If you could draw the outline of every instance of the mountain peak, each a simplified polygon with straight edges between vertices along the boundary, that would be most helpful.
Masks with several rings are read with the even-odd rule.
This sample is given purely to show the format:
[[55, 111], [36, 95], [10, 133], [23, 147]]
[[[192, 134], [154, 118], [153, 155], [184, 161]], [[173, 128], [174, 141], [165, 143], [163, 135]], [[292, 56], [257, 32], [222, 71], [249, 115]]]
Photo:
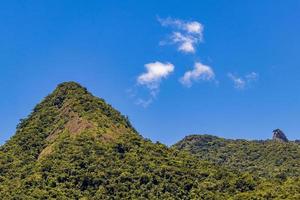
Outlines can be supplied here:
[[[52, 94], [58, 97], [59, 98], [63, 98], [68, 96], [79, 97], [82, 95], [87, 94], [89, 94], [89, 93], [86, 88], [82, 86], [78, 83], [74, 82], [65, 82], [60, 84], [59, 84], [56, 88]], [[89, 95], [93, 96], [92, 95], [92, 94]]]
[[49, 95], [39, 104], [34, 108], [34, 112], [38, 112], [42, 109], [46, 107], [54, 107], [59, 108], [66, 107], [66, 106], [72, 109], [73, 111], [76, 107], [71, 108], [74, 104], [74, 103], [84, 99], [90, 99], [95, 98], [92, 94], [88, 92], [86, 88], [82, 86], [78, 83], [74, 82], [70, 81], [72, 82], [64, 82], [58, 85], [53, 92]]
[[57, 88], [75, 88], [86, 89], [78, 83], [74, 81], [66, 81], [68, 82], [63, 82], [59, 84], [58, 84]]
[[275, 129], [273, 132], [273, 140], [276, 141], [284, 142], [288, 142], [288, 140], [286, 136], [283, 131], [279, 129]]
[[56, 89], [61, 90], [82, 90], [86, 91], [87, 89], [78, 83], [73, 81], [67, 81], [69, 82], [65, 82], [58, 84], [58, 85]]
[[[29, 155], [29, 152], [33, 158], [40, 158], [50, 154], [54, 146], [62, 141], [64, 137], [76, 137], [83, 134], [87, 134], [96, 139], [107, 142], [108, 141], [114, 141], [122, 135], [127, 134], [135, 134], [137, 133], [127, 118], [102, 99], [94, 96], [85, 88], [76, 82], [66, 82], [58, 85], [55, 90], [36, 106], [31, 114], [18, 125], [16, 134], [15, 135], [10, 142], [16, 141], [21, 144], [22, 153]], [[31, 146], [36, 146], [36, 148], [31, 148]]]

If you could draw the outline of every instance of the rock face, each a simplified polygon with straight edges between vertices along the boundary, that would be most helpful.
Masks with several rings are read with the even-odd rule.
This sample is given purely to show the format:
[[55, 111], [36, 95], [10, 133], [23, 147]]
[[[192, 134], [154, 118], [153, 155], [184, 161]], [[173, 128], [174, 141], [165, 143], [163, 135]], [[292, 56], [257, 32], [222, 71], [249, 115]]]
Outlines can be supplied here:
[[284, 131], [279, 130], [281, 129], [277, 129], [273, 131], [273, 140], [276, 141], [284, 142], [288, 142], [288, 140], [286, 136], [283, 132]]

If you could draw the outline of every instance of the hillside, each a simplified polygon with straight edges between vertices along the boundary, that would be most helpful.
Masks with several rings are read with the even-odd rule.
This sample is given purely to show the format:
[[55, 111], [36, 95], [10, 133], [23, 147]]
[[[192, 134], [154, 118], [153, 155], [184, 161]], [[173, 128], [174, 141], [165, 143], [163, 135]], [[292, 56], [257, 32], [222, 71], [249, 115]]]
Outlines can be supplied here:
[[300, 147], [298, 143], [294, 142], [287, 142], [286, 136], [283, 142], [277, 138], [277, 131], [274, 135], [273, 140], [250, 141], [246, 140], [231, 140], [209, 135], [189, 135], [173, 146], [180, 150], [185, 150], [195, 155], [201, 160], [205, 160], [219, 165], [226, 166], [232, 170], [250, 173], [258, 177], [274, 178], [283, 180], [289, 177], [300, 177]]
[[297, 178], [273, 179], [260, 178], [254, 174], [233, 171], [231, 167], [216, 165], [213, 159], [198, 159], [186, 152], [167, 147], [159, 143], [153, 143], [139, 135], [126, 117], [106, 103], [103, 99], [95, 97], [79, 84], [71, 82], [61, 84], [39, 104], [34, 108], [32, 113], [17, 126], [16, 134], [0, 148], [0, 199], [154, 199], [277, 199], [299, 199], [300, 184]]

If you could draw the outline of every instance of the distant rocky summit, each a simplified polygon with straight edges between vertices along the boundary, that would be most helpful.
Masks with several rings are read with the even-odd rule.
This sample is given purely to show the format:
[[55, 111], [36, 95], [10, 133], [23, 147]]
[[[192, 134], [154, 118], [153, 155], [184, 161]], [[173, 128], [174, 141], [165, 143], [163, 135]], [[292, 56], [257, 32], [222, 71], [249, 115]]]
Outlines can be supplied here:
[[284, 142], [288, 142], [288, 138], [286, 136], [283, 132], [284, 131], [279, 130], [281, 129], [277, 129], [273, 131], [273, 140], [276, 141]]

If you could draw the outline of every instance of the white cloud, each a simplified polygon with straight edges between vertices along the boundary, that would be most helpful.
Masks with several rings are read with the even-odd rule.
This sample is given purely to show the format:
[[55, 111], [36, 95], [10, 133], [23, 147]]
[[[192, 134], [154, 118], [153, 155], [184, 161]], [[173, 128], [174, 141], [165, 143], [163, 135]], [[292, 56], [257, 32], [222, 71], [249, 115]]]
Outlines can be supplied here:
[[234, 84], [234, 88], [241, 90], [245, 89], [246, 88], [253, 82], [258, 80], [259, 75], [257, 73], [253, 72], [252, 72], [248, 74], [243, 77], [241, 77], [231, 74], [233, 73], [228, 73], [228, 77], [232, 80]]
[[[204, 29], [203, 25], [199, 22], [195, 21], [190, 22], [177, 19], [168, 18], [164, 19], [158, 18], [158, 20], [161, 24], [163, 26], [167, 27], [171, 27], [174, 29], [169, 39], [170, 39], [171, 43], [179, 45], [178, 46], [178, 51], [184, 52], [187, 53], [195, 53], [197, 44], [203, 41], [203, 33]], [[161, 42], [161, 44], [166, 44], [166, 42]]]
[[[174, 70], [175, 68], [173, 64], [167, 62], [165, 63], [160, 62], [156, 61], [157, 62], [149, 63], [145, 64], [146, 72], [143, 73], [137, 77], [137, 84], [135, 89], [129, 91], [131, 96], [136, 99], [135, 103], [144, 107], [148, 107], [156, 98], [157, 95], [159, 91], [160, 84], [162, 80], [167, 78]], [[143, 90], [138, 89], [138, 86], [145, 86]], [[136, 93], [138, 92], [139, 94]]]
[[158, 18], [158, 20], [161, 24], [163, 26], [167, 27], [171, 27], [175, 28], [179, 30], [185, 31], [193, 34], [197, 34], [202, 35], [203, 33], [204, 27], [200, 22], [194, 21], [185, 21], [178, 19], [173, 19], [169, 17], [168, 18], [162, 19], [163, 18]]
[[145, 64], [146, 72], [142, 74], [137, 78], [137, 82], [138, 84], [147, 86], [149, 89], [154, 90], [158, 89], [159, 86], [162, 79], [167, 78], [168, 75], [174, 71], [174, 65], [170, 63], [163, 63], [156, 61], [156, 62]]
[[180, 51], [188, 53], [194, 53], [195, 51], [195, 43], [197, 43], [197, 42], [194, 38], [187, 35], [184, 35], [179, 32], [173, 32], [173, 35], [171, 37], [172, 41], [179, 44], [178, 49]]
[[202, 24], [196, 21], [192, 21], [194, 22], [189, 22], [185, 24], [186, 30], [191, 33], [195, 33], [200, 34], [202, 35], [204, 28]]
[[193, 81], [203, 80], [204, 81], [210, 81], [215, 79], [215, 75], [213, 69], [209, 66], [203, 64], [199, 62], [196, 62], [193, 70], [185, 72], [184, 76], [181, 79], [180, 77], [180, 82], [184, 85], [191, 88]]

